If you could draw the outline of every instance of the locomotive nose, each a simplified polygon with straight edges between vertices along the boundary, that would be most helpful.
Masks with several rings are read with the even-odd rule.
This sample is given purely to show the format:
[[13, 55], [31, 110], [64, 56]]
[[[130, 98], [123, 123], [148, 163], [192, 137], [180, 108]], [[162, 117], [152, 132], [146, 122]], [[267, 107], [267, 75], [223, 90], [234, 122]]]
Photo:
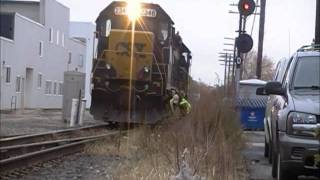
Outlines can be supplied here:
[[[118, 75], [112, 79], [117, 79], [139, 81], [151, 81], [150, 71], [152, 66], [153, 56], [153, 44], [151, 40], [154, 38], [152, 32], [146, 32], [136, 31], [133, 33], [129, 30], [111, 30], [108, 41], [109, 46], [109, 50], [104, 50], [104, 60], [109, 66], [114, 68]], [[134, 41], [132, 44], [132, 37], [134, 34]]]

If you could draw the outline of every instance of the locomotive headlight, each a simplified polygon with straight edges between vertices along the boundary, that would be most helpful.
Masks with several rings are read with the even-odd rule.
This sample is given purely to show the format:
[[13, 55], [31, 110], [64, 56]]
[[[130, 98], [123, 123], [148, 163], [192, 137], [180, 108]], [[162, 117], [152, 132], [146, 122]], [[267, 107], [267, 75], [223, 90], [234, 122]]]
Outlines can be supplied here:
[[133, 21], [137, 20], [140, 17], [141, 13], [141, 5], [140, 0], [127, 0], [127, 14], [130, 20]]
[[149, 68], [145, 66], [144, 68], [144, 72], [147, 73], [151, 72], [150, 71], [150, 69]]
[[112, 69], [111, 68], [111, 65], [110, 64], [106, 64], [107, 71], [108, 70]]
[[300, 136], [307, 136], [314, 137], [316, 133], [315, 132], [319, 124], [317, 124], [317, 119], [315, 115], [306, 113], [295, 112], [291, 112], [288, 117], [287, 124], [287, 128], [288, 134]]

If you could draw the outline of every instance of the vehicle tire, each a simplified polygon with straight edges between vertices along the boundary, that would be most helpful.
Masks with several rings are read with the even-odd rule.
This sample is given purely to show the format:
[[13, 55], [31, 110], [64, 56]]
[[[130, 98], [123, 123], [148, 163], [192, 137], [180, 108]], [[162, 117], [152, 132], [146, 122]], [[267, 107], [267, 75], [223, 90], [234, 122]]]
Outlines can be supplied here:
[[277, 153], [273, 152], [275, 151], [273, 149], [271, 153], [272, 159], [272, 177], [275, 178], [277, 177], [277, 168], [278, 162], [276, 161], [278, 161], [277, 157]]
[[267, 158], [268, 158], [269, 154], [269, 142], [268, 144], [265, 136], [265, 140], [264, 153], [264, 157]]
[[287, 169], [286, 168], [282, 163], [281, 158], [281, 156], [279, 152], [278, 151], [277, 158], [277, 178], [275, 179], [280, 180], [297, 180], [297, 175], [292, 172], [291, 172]]
[[268, 154], [269, 152], [268, 157], [268, 161], [270, 165], [272, 162], [272, 151], [273, 151], [272, 147], [272, 143], [269, 142], [268, 149], [269, 147]]

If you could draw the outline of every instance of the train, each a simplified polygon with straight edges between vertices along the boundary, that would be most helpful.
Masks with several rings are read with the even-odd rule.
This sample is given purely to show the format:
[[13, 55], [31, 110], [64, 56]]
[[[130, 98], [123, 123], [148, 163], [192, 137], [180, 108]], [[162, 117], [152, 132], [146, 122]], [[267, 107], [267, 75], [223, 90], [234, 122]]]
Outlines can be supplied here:
[[96, 32], [97, 46], [95, 55], [93, 59], [93, 63], [91, 83], [92, 85], [91, 93], [92, 99], [90, 112], [96, 120], [101, 120], [114, 123], [142, 123], [153, 124], [168, 115], [168, 104], [173, 91], [179, 92], [183, 92], [188, 95], [192, 57], [191, 52], [182, 40], [179, 32], [175, 30], [174, 23], [168, 14], [158, 4], [148, 3], [139, 3], [139, 13], [137, 19], [131, 20], [129, 12], [129, 2], [123, 1], [114, 1], [102, 10], [96, 20]]

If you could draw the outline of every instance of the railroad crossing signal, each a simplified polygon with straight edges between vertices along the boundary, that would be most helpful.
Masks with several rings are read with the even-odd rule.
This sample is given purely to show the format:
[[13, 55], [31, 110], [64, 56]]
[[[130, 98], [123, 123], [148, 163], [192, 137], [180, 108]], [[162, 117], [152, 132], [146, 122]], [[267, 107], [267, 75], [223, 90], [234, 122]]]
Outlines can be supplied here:
[[245, 16], [249, 16], [250, 15], [254, 12], [256, 5], [254, 1], [255, 0], [240, 0], [238, 5], [238, 9], [241, 15]]

